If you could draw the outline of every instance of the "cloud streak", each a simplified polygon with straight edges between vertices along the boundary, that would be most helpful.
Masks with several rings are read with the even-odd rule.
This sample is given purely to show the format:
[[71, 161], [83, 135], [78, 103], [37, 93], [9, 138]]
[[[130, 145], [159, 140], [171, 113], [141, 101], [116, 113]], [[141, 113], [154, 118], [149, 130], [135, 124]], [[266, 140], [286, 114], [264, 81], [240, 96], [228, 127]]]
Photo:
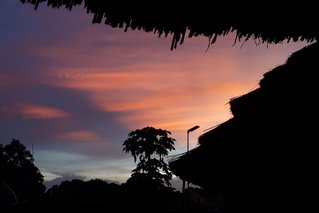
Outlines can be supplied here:
[[65, 132], [57, 134], [54, 136], [54, 140], [72, 141], [82, 141], [93, 142], [97, 142], [101, 141], [102, 137], [98, 134], [96, 132], [84, 130], [82, 130], [77, 131]]
[[70, 114], [62, 110], [52, 107], [29, 103], [13, 103], [12, 105], [6, 106], [1, 106], [0, 109], [1, 113], [9, 115], [14, 116], [32, 119], [46, 119], [63, 118], [68, 117], [71, 115]]

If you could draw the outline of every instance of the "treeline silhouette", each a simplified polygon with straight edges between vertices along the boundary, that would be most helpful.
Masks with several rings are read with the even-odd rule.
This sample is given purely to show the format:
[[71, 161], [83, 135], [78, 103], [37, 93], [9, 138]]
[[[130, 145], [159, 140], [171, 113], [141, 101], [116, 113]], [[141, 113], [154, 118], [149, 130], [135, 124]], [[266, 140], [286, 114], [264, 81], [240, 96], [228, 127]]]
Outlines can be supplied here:
[[[76, 179], [63, 181], [58, 185], [54, 185], [46, 191], [43, 182], [43, 176], [40, 171], [34, 164], [34, 160], [32, 154], [19, 140], [13, 139], [10, 144], [4, 145], [0, 143], [0, 212], [23, 212], [38, 213], [43, 212], [50, 213], [57, 212], [61, 213], [68, 212], [75, 212], [79, 213], [84, 212], [149, 212], [207, 212], [211, 210], [220, 208], [222, 205], [211, 205], [221, 200], [211, 199], [217, 197], [209, 194], [202, 189], [198, 188], [188, 188], [183, 194], [162, 181], [153, 177], [148, 173], [144, 173], [139, 170], [133, 170], [132, 175], [125, 183], [118, 184], [109, 182], [99, 179], [93, 179], [86, 181]], [[132, 131], [139, 139], [141, 135], [158, 135], [158, 130], [151, 127], [147, 127], [142, 130], [143, 134], [139, 131]], [[167, 135], [165, 130], [160, 130], [159, 133], [165, 133], [163, 139], [167, 139]]]
[[[5, 212], [14, 212], [41, 213], [39, 212], [53, 213], [57, 212], [62, 213], [70, 212], [85, 213], [91, 212], [95, 213], [104, 212], [158, 212], [160, 213], [165, 212], [210, 212], [214, 208], [219, 209], [223, 205], [215, 197], [208, 194], [203, 189], [190, 187], [186, 190], [184, 194], [171, 188], [167, 187], [159, 188], [152, 183], [143, 181], [129, 182], [120, 184], [112, 183], [99, 179], [94, 179], [86, 181], [74, 179], [61, 182], [59, 185], [54, 185], [39, 197], [35, 199], [31, 199], [27, 201], [20, 202], [0, 207]], [[212, 205], [216, 202], [216, 206]]]
[[166, 212], [180, 209], [181, 193], [173, 190], [173, 188], [156, 188], [154, 184], [142, 181], [138, 182], [128, 182], [121, 184], [111, 183], [98, 179], [96, 179], [85, 181], [75, 179], [71, 181], [63, 181], [60, 185], [56, 185], [49, 189], [42, 197], [40, 206], [50, 207], [48, 212], [59, 212], [77, 209], [77, 212], [86, 212], [94, 210], [94, 212]]

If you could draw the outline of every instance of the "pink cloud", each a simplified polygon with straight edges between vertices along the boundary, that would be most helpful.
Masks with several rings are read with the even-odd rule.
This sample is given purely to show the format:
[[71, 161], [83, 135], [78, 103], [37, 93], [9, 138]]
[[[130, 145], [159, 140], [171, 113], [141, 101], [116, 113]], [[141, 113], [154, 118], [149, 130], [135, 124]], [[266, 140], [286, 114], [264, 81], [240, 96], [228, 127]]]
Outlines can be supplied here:
[[4, 73], [1, 73], [0, 71], [0, 87], [3, 86], [7, 85], [8, 80], [9, 82], [10, 76]]
[[25, 118], [36, 119], [44, 119], [63, 118], [68, 117], [71, 115], [70, 114], [62, 110], [52, 107], [46, 106], [30, 103], [15, 103], [8, 106], [2, 106], [0, 107], [0, 111], [1, 111], [5, 114], [13, 116], [20, 116]]
[[91, 131], [84, 130], [80, 130], [78, 131], [72, 131], [60, 133], [56, 134], [53, 138], [57, 140], [70, 141], [75, 141], [92, 142], [96, 142], [101, 141], [101, 136], [95, 132]]
[[25, 80], [14, 74], [11, 74], [4, 72], [2, 74], [0, 69], [0, 87], [13, 87], [13, 86], [18, 84], [19, 85], [23, 85]]

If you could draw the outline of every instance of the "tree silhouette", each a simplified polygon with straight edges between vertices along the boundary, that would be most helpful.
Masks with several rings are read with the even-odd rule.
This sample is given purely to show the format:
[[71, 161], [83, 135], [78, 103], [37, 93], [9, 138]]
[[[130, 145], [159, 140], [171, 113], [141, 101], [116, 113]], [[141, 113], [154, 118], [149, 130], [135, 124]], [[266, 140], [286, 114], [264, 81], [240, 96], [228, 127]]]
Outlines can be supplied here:
[[134, 159], [134, 162], [139, 161], [136, 168], [132, 172], [131, 179], [146, 179], [152, 182], [158, 183], [160, 185], [165, 185], [170, 186], [169, 180], [173, 177], [168, 167], [168, 164], [164, 161], [164, 157], [167, 156], [169, 151], [174, 150], [174, 143], [175, 139], [169, 136], [172, 134], [168, 130], [156, 129], [153, 127], [145, 127], [145, 128], [136, 130], [129, 133], [127, 138], [123, 144], [124, 148], [123, 149], [126, 153], [130, 152]]
[[11, 143], [4, 146], [0, 143], [0, 181], [2, 181], [9, 185], [12, 188], [19, 200], [24, 200], [36, 197], [45, 192], [45, 187], [43, 184], [43, 176], [33, 162], [34, 162], [33, 156], [19, 140], [13, 139]]

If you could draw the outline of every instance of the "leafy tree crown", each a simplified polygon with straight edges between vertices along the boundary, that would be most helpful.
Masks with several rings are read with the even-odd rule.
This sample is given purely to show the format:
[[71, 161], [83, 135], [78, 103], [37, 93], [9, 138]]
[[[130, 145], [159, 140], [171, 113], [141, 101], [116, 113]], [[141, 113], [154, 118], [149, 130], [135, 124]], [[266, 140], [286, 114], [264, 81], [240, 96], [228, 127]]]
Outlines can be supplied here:
[[170, 186], [169, 180], [173, 177], [168, 167], [168, 165], [163, 158], [168, 155], [169, 151], [174, 150], [174, 145], [175, 139], [169, 136], [172, 134], [169, 131], [148, 126], [142, 129], [138, 129], [129, 133], [128, 138], [124, 141], [123, 145], [123, 149], [126, 153], [130, 152], [134, 159], [134, 163], [138, 161], [137, 167], [132, 171], [132, 178], [137, 178], [143, 176], [153, 180], [161, 185], [165, 183]]

